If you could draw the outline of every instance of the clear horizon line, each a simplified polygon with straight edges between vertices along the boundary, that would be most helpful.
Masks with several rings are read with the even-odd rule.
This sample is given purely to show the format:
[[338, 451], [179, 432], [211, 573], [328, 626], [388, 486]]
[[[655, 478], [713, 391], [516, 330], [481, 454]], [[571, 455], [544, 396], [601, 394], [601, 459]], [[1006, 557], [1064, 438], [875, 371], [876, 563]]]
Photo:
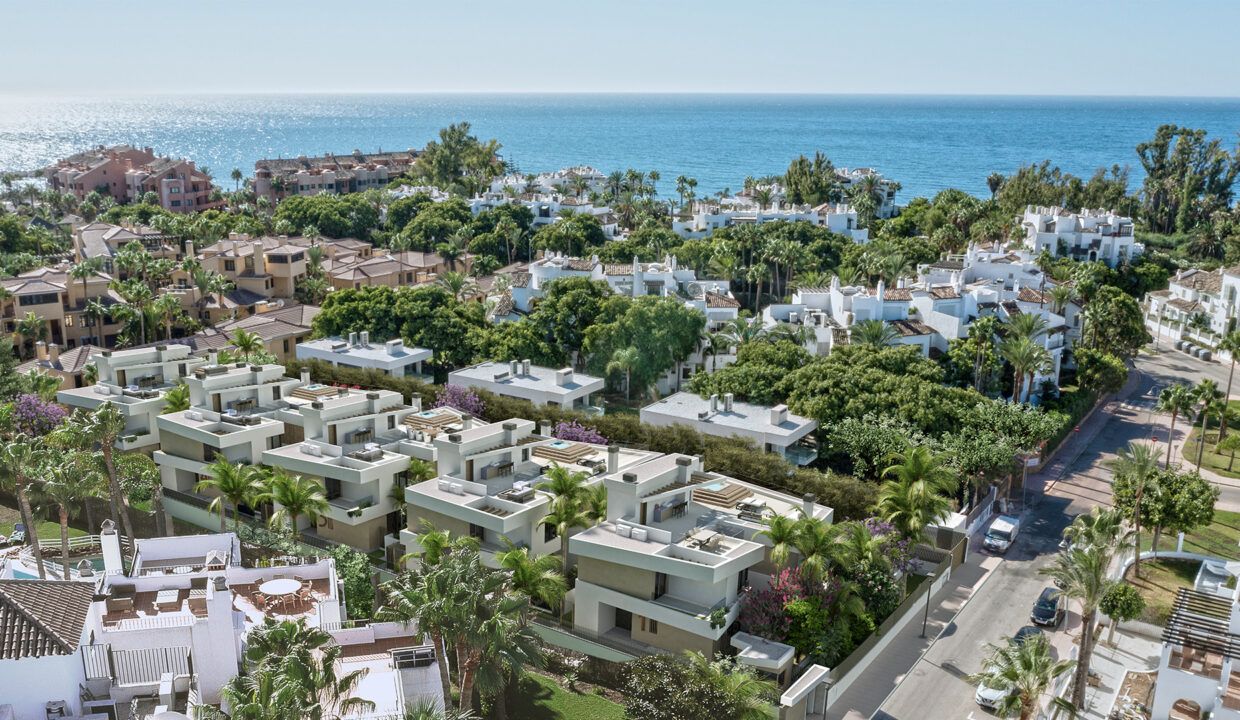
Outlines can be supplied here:
[[44, 93], [0, 91], [0, 97], [49, 99], [166, 97], [315, 96], [357, 97], [362, 96], [537, 96], [581, 97], [634, 96], [792, 97], [889, 98], [1003, 98], [1185, 100], [1240, 100], [1240, 95], [1176, 95], [1109, 93], [1105, 94], [1079, 93], [1006, 93], [972, 92], [918, 93], [882, 92], [774, 91], [646, 90], [583, 91], [575, 90], [343, 90], [236, 90], [181, 91], [177, 89], [126, 92], [100, 92], [78, 91], [48, 94]]

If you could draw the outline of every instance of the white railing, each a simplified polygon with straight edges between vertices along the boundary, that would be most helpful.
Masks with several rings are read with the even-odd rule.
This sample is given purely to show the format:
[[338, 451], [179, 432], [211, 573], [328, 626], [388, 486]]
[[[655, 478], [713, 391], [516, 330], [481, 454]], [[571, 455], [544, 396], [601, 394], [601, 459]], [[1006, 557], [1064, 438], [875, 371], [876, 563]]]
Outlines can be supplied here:
[[185, 612], [178, 612], [145, 617], [122, 619], [113, 623], [104, 622], [105, 631], [130, 631], [184, 627], [192, 626], [196, 619], [192, 614]]

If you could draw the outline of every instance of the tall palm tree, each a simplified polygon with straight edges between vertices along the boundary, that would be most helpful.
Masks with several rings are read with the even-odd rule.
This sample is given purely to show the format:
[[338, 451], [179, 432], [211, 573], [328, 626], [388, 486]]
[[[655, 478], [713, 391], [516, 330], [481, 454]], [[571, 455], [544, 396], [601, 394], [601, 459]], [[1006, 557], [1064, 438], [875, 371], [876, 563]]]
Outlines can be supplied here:
[[1112, 553], [1128, 549], [1131, 545], [1131, 539], [1124, 529], [1125, 519], [1122, 512], [1115, 508], [1102, 508], [1096, 505], [1089, 513], [1079, 514], [1063, 532], [1063, 538], [1076, 547], [1097, 547]]
[[890, 479], [881, 486], [876, 506], [877, 514], [891, 524], [906, 538], [922, 538], [926, 527], [943, 519], [951, 509], [949, 496], [958, 486], [957, 474], [948, 467], [944, 458], [934, 455], [927, 446], [915, 446], [892, 458], [896, 462], [883, 470], [882, 476]]
[[596, 525], [607, 519], [607, 490], [603, 483], [599, 483], [587, 488], [582, 500], [582, 507], [583, 511], [592, 525]]
[[[1232, 359], [1229, 366], [1228, 381], [1223, 397], [1225, 401], [1230, 402], [1235, 368], [1237, 360], [1237, 354], [1240, 354], [1240, 329], [1226, 334], [1218, 343], [1218, 349], [1227, 351]], [[1220, 441], [1226, 437], [1227, 419], [1225, 415], [1220, 420], [1220, 430], [1219, 437]]]
[[1026, 375], [1030, 376], [1028, 382], [1032, 383], [1033, 376], [1038, 372], [1046, 370], [1052, 362], [1049, 352], [1041, 345], [1026, 337], [1015, 335], [1004, 340], [1000, 347], [1000, 354], [1013, 366], [1013, 403], [1023, 402], [1026, 391]]
[[224, 533], [227, 514], [226, 505], [232, 505], [235, 531], [240, 527], [240, 505], [256, 503], [256, 498], [262, 496], [267, 490], [263, 480], [263, 472], [260, 468], [242, 463], [233, 463], [221, 455], [205, 468], [209, 476], [199, 481], [194, 488], [199, 493], [213, 489], [217, 494], [208, 507], [209, 512], [219, 513], [220, 519], [220, 531]]
[[500, 568], [509, 572], [509, 585], [513, 591], [523, 593], [532, 601], [540, 602], [553, 610], [558, 609], [568, 589], [566, 580], [560, 571], [560, 561], [550, 554], [531, 558], [528, 548], [514, 546], [509, 541], [509, 549], [496, 555], [496, 561]]
[[721, 352], [726, 353], [732, 346], [732, 339], [730, 335], [725, 332], [711, 332], [707, 330], [703, 330], [701, 341], [703, 351], [705, 355], [709, 356], [711, 360], [709, 372], [713, 373], [716, 369], [717, 357]]
[[1051, 311], [1059, 315], [1063, 315], [1069, 304], [1076, 300], [1076, 291], [1074, 285], [1064, 284], [1059, 284], [1052, 287], [1048, 292], [1051, 302]]
[[450, 664], [453, 659], [449, 653], [448, 638], [458, 619], [459, 606], [456, 600], [463, 590], [442, 573], [436, 572], [438, 565], [424, 565], [416, 571], [403, 573], [383, 585], [384, 602], [376, 612], [376, 619], [416, 624], [418, 630], [429, 635], [439, 658], [438, 666], [444, 703], [450, 703], [451, 693]]
[[1121, 449], [1115, 458], [1107, 463], [1117, 479], [1124, 478], [1132, 482], [1135, 488], [1135, 495], [1132, 521], [1134, 529], [1134, 538], [1138, 551], [1134, 555], [1134, 572], [1137, 577], [1141, 578], [1140, 561], [1140, 521], [1142, 497], [1147, 488], [1153, 491], [1158, 488], [1149, 486], [1156, 482], [1158, 474], [1157, 455], [1153, 446], [1132, 440], [1127, 448]]
[[1180, 415], [1190, 413], [1196, 403], [1193, 391], [1189, 386], [1181, 383], [1173, 383], [1160, 392], [1157, 404], [1158, 410], [1171, 414], [1171, 420], [1167, 442], [1166, 460], [1164, 467], [1169, 469], [1174, 440], [1174, 432], [1176, 420]]
[[114, 460], [115, 442], [124, 434], [126, 421], [125, 417], [111, 401], [99, 405], [93, 412], [77, 416], [77, 422], [70, 426], [70, 432], [80, 431], [85, 442], [98, 444], [108, 479], [109, 492], [114, 516], [118, 516], [124, 531], [131, 543], [131, 548], [136, 549], [135, 535], [130, 511], [129, 498], [121, 487]]
[[472, 536], [452, 536], [449, 532], [437, 529], [431, 521], [422, 517], [419, 524], [419, 532], [415, 537], [420, 550], [408, 553], [400, 559], [402, 565], [411, 559], [417, 559], [421, 566], [437, 566], [445, 556], [458, 551], [478, 551], [480, 544], [479, 540]]
[[166, 340], [172, 340], [173, 325], [182, 314], [181, 301], [177, 295], [170, 293], [164, 293], [155, 298], [151, 305], [164, 327]]
[[56, 506], [60, 532], [62, 569], [61, 579], [70, 580], [69, 521], [70, 512], [83, 501], [85, 494], [83, 484], [73, 461], [63, 463], [49, 463], [41, 470], [45, 480], [38, 492], [47, 501]]
[[[28, 351], [30, 356], [34, 356], [34, 345], [40, 341], [46, 341], [49, 336], [47, 322], [31, 311], [29, 311], [16, 323], [16, 334], [23, 338], [23, 342], [21, 346], [21, 356], [26, 357]], [[25, 349], [29, 347], [29, 351]]]
[[241, 354], [245, 362], [249, 362], [250, 357], [254, 354], [263, 351], [265, 348], [262, 339], [258, 334], [248, 331], [243, 328], [237, 328], [234, 332], [231, 338], [232, 343]]
[[799, 567], [802, 577], [812, 582], [821, 582], [825, 580], [830, 569], [838, 565], [840, 547], [837, 541], [840, 526], [834, 526], [815, 518], [804, 516], [797, 520], [797, 530], [792, 543], [801, 557]]
[[71, 278], [75, 280], [80, 280], [82, 287], [83, 306], [89, 300], [88, 289], [88, 280], [98, 274], [103, 266], [103, 257], [95, 257], [91, 258], [86, 258], [81, 261], [70, 266], [68, 273]]
[[305, 517], [313, 523], [328, 510], [328, 503], [321, 485], [313, 480], [299, 475], [291, 475], [277, 467], [272, 473], [270, 484], [270, 499], [278, 506], [268, 522], [273, 525], [290, 524], [295, 539], [300, 539], [299, 519]]
[[1048, 331], [1049, 325], [1042, 315], [1030, 313], [1021, 313], [1009, 318], [1006, 324], [1009, 334], [1034, 340], [1038, 339]]
[[1195, 399], [1201, 406], [1201, 428], [1198, 440], [1198, 456], [1196, 464], [1199, 470], [1203, 461], [1208, 419], [1218, 408], [1217, 400], [1221, 397], [1217, 382], [1211, 379], [1204, 379], [1198, 383], [1194, 390]]
[[631, 380], [633, 371], [638, 368], [641, 362], [641, 355], [636, 347], [631, 346], [626, 348], [614, 350], [604, 371], [609, 375], [615, 373], [622, 373], [625, 378], [625, 394], [626, 400], [631, 399]]
[[519, 614], [503, 615], [494, 629], [486, 634], [486, 643], [482, 651], [482, 659], [477, 668], [477, 684], [482, 696], [490, 696], [493, 716], [496, 720], [507, 720], [507, 696], [509, 687], [528, 669], [542, 667], [546, 662], [538, 637]]
[[[1071, 660], [1055, 660], [1052, 656], [1049, 644], [1043, 635], [1035, 635], [1020, 643], [1010, 640], [1003, 646], [987, 645], [987, 656], [983, 663], [983, 671], [970, 676], [968, 680], [991, 688], [1011, 691], [1001, 700], [998, 711], [1001, 716], [1008, 717], [1018, 713], [1021, 720], [1031, 720], [1036, 717], [1041, 705], [1042, 698], [1058, 678], [1071, 670], [1076, 662]], [[1057, 705], [1066, 702], [1056, 697], [1053, 702]], [[1066, 709], [1074, 710], [1069, 702]]]
[[570, 471], [556, 462], [546, 472], [547, 479], [537, 485], [538, 489], [553, 495], [547, 514], [537, 524], [551, 526], [555, 530], [560, 540], [563, 572], [567, 575], [569, 571], [568, 542], [569, 534], [572, 529], [589, 527], [592, 523], [591, 517], [582, 509], [587, 492], [586, 483], [588, 476], [583, 472]]
[[33, 478], [38, 472], [44, 451], [42, 442], [36, 438], [19, 437], [6, 442], [0, 448], [0, 462], [3, 466], [16, 495], [23, 524], [26, 529], [27, 541], [30, 545], [40, 579], [47, 579], [42, 552], [30, 500]]
[[244, 177], [242, 171], [238, 168], [233, 168], [230, 173], [230, 178], [234, 180], [235, 186], [235, 191], [239, 190], [240, 185], [241, 181]]
[[462, 301], [477, 291], [477, 283], [462, 272], [448, 271], [439, 275], [435, 280], [435, 284], [445, 290], [457, 300]]
[[1053, 565], [1042, 569], [1040, 573], [1052, 577], [1065, 596], [1081, 604], [1082, 627], [1079, 645], [1078, 662], [1073, 682], [1072, 703], [1077, 709], [1083, 709], [1087, 687], [1088, 673], [1092, 654], [1094, 649], [1098, 606], [1109, 585], [1107, 572], [1112, 558], [1112, 548], [1091, 545], [1083, 547], [1078, 546], [1057, 555]]
[[853, 324], [849, 330], [850, 344], [861, 345], [876, 348], [882, 348], [892, 346], [900, 336], [896, 329], [880, 320], [867, 320]]

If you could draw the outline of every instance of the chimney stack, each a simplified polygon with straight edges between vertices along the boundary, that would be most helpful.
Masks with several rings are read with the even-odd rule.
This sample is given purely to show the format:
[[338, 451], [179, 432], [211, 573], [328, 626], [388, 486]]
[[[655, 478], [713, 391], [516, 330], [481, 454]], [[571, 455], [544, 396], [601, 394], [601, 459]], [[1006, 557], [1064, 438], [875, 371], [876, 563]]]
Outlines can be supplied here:
[[309, 369], [303, 368], [300, 372], [300, 379], [302, 384], [306, 385], [310, 384], [311, 380], [311, 374]]
[[513, 360], [508, 364], [510, 365], [509, 369], [510, 373], [514, 378], [518, 376], [520, 371], [520, 364], [518, 360]]
[[531, 362], [529, 359], [523, 359], [522, 362], [522, 375], [527, 376], [530, 374]]
[[713, 394], [709, 396], [709, 410], [713, 413], [718, 411], [718, 402], [719, 398], [717, 394]]
[[51, 343], [47, 345], [47, 359], [50, 364], [55, 365], [59, 360], [59, 346], [55, 343]]
[[36, 360], [41, 361], [46, 361], [48, 358], [48, 353], [47, 342], [40, 340], [35, 343]]
[[725, 393], [723, 398], [724, 402], [724, 411], [729, 413], [733, 411], [734, 393]]
[[[123, 574], [123, 556], [121, 548], [120, 538], [111, 519], [105, 519], [101, 525], [100, 536], [101, 547], [104, 563], [104, 575], [116, 575]], [[131, 538], [131, 542], [135, 541]]]
[[562, 387], [566, 386], [572, 383], [573, 375], [573, 371], [571, 367], [559, 370], [556, 374], [556, 385]]
[[350, 348], [356, 347], [358, 343], [358, 336], [357, 332], [350, 332], [348, 339], [348, 344]]
[[609, 474], [614, 473], [618, 470], [620, 447], [614, 444], [608, 445], [607, 471]]
[[677, 478], [680, 483], [687, 484], [690, 479], [691, 467], [693, 463], [693, 458], [685, 456], [676, 457], [677, 473]]
[[770, 423], [773, 425], [780, 425], [786, 421], [788, 416], [788, 409], [786, 405], [782, 404], [771, 408], [770, 413]]
[[368, 331], [360, 331], [360, 345], [364, 347], [369, 347], [369, 335]]
[[814, 513], [814, 505], [816, 501], [816, 495], [812, 493], [807, 493], [803, 495], [803, 504], [802, 509], [806, 516], [812, 518]]

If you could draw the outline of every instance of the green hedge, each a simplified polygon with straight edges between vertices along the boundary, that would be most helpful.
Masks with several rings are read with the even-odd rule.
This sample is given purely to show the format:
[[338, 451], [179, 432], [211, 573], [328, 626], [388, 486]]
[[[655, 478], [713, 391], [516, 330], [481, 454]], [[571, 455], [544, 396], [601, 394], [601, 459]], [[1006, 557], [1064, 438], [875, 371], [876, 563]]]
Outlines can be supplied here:
[[[484, 421], [497, 422], [513, 418], [524, 418], [541, 424], [574, 421], [595, 428], [612, 442], [623, 446], [665, 453], [680, 453], [702, 456], [707, 470], [799, 496], [805, 493], [814, 493], [822, 504], [834, 508], [836, 521], [867, 518], [876, 500], [877, 487], [849, 476], [807, 468], [798, 468], [777, 455], [763, 452], [752, 441], [703, 435], [686, 426], [657, 427], [641, 423], [637, 414], [627, 413], [594, 417], [561, 408], [534, 405], [527, 401], [503, 397], [484, 391], [476, 391], [485, 403]], [[286, 366], [289, 376], [297, 377], [303, 367], [309, 368], [314, 382], [356, 385], [369, 389], [384, 389], [400, 392], [407, 403], [416, 397], [428, 408], [435, 400], [439, 387], [413, 378], [395, 377], [376, 371], [335, 367], [320, 361], [301, 362], [290, 361]]]

